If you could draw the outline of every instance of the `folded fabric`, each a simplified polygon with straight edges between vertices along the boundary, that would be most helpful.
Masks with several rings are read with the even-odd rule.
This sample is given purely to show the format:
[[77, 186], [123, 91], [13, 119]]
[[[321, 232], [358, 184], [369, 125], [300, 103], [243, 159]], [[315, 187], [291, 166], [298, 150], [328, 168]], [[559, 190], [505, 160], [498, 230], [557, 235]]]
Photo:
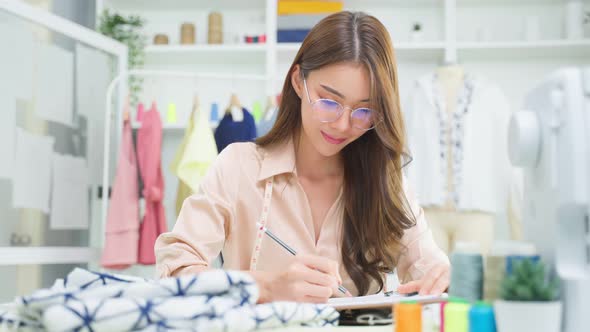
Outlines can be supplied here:
[[304, 1], [298, 0], [280, 0], [278, 3], [278, 15], [297, 14], [309, 14], [330, 13], [334, 13], [343, 10], [343, 5], [342, 1], [314, 1], [308, 0]]
[[302, 42], [310, 31], [310, 29], [279, 29], [281, 30], [277, 30], [277, 42], [279, 43], [298, 42]]
[[318, 23], [324, 18], [329, 15], [323, 14], [305, 14], [303, 15], [285, 15], [277, 17], [277, 29], [310, 29]]
[[93, 272], [76, 268], [66, 279], [57, 281], [52, 288], [37, 291], [29, 296], [18, 298], [14, 304], [0, 307], [0, 326], [9, 331], [36, 331], [44, 329], [48, 331], [159, 331], [175, 330], [190, 331], [252, 331], [257, 329], [299, 325], [311, 326], [337, 325], [338, 314], [331, 306], [282, 302], [257, 305], [258, 289], [252, 277], [246, 273], [234, 271], [214, 270], [204, 272], [197, 275], [157, 280], [149, 280], [133, 277]]

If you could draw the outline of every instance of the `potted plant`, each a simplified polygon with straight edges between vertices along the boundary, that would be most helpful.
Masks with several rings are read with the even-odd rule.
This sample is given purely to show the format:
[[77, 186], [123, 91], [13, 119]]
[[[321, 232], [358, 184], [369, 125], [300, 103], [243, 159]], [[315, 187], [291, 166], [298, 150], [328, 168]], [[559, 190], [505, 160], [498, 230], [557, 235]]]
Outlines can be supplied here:
[[514, 263], [512, 272], [505, 276], [501, 284], [501, 300], [495, 301], [494, 306], [497, 326], [499, 332], [531, 331], [540, 332], [561, 332], [562, 303], [558, 299], [559, 284], [541, 261], [534, 261], [530, 259], [523, 259]]
[[[145, 20], [139, 16], [131, 15], [127, 17], [110, 11], [106, 8], [100, 16], [99, 23], [97, 30], [104, 35], [112, 38], [124, 44], [128, 47], [128, 69], [140, 68], [144, 65], [146, 38], [142, 32]], [[138, 102], [138, 95], [141, 90], [141, 79], [133, 76], [129, 77], [130, 101], [133, 106]]]

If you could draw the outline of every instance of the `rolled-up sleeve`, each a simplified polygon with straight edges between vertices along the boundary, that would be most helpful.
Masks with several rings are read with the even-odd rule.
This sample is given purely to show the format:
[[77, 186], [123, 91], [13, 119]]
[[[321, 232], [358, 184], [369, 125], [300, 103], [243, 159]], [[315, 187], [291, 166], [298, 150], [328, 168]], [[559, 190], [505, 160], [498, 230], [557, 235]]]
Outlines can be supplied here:
[[203, 179], [198, 192], [185, 200], [172, 231], [160, 235], [156, 241], [155, 248], [157, 273], [161, 278], [166, 277], [197, 273], [208, 268], [221, 251], [232, 223], [235, 218], [235, 205], [239, 184], [239, 171], [240, 159], [238, 149], [230, 145], [221, 152]]
[[403, 249], [399, 257], [397, 267], [397, 271], [399, 279], [403, 283], [413, 280], [419, 280], [433, 267], [442, 264], [450, 265], [448, 257], [436, 244], [434, 240], [423, 211], [415, 195], [409, 186], [407, 181], [404, 177], [404, 191], [411, 210], [416, 219], [416, 225], [406, 230], [402, 239]]

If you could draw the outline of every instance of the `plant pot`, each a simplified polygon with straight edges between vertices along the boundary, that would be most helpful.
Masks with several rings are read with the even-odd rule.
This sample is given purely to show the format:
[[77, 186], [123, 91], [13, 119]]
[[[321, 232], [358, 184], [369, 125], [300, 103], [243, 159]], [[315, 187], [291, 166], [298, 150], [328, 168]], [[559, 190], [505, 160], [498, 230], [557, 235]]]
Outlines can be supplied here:
[[561, 332], [562, 303], [559, 301], [539, 302], [509, 301], [499, 300], [494, 302], [494, 307], [497, 327], [499, 332], [520, 332], [524, 331], [547, 332]]

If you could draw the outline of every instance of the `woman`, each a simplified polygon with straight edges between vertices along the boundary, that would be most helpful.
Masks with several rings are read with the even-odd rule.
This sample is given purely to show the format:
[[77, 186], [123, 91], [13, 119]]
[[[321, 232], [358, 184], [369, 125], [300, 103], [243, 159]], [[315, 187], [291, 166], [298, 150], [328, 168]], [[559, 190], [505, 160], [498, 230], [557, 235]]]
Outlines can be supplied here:
[[[337, 289], [340, 284], [352, 295], [375, 293], [384, 288], [384, 273], [395, 269], [404, 284], [397, 289], [402, 293], [418, 292], [422, 294], [442, 293], [448, 286], [450, 271], [448, 259], [434, 243], [421, 209], [403, 180], [402, 170], [405, 142], [404, 126], [399, 104], [397, 73], [391, 40], [384, 26], [375, 18], [362, 13], [340, 12], [326, 18], [313, 28], [302, 44], [285, 80], [277, 121], [269, 133], [254, 143], [231, 144], [219, 156], [201, 185], [199, 192], [186, 200], [173, 231], [160, 236], [156, 243], [157, 268], [161, 277], [198, 273], [211, 267], [212, 262], [221, 252], [226, 269], [249, 270], [259, 284], [261, 292], [260, 302], [283, 300], [326, 302], [329, 297], [344, 295]], [[260, 221], [277, 236], [299, 253], [294, 257], [262, 233], [256, 225]]]

